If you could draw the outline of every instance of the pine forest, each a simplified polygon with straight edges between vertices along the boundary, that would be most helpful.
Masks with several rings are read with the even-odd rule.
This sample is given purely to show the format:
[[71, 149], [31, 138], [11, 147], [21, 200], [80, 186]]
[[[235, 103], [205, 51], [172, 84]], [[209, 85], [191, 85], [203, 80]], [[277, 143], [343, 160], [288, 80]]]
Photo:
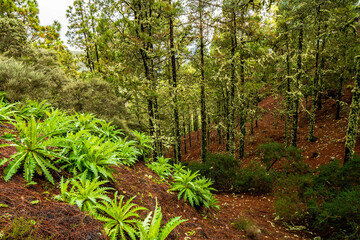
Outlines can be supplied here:
[[[210, 239], [217, 240], [256, 239], [302, 239], [311, 240], [334, 239], [360, 240], [360, 125], [360, 2], [356, 0], [84, 0], [58, 1], [30, 0], [0, 0], [0, 239], [120, 240]], [[55, 18], [52, 24], [41, 24], [45, 15]], [[55, 7], [44, 9], [45, 2]], [[64, 15], [57, 20], [57, 13]]]

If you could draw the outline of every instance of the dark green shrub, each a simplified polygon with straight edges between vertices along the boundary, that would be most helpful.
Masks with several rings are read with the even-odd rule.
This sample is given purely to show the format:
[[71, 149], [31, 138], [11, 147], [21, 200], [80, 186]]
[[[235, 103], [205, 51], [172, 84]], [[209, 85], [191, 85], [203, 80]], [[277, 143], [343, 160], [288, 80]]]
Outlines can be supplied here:
[[287, 147], [283, 144], [276, 142], [267, 143], [261, 144], [258, 148], [260, 151], [262, 156], [261, 160], [266, 166], [266, 170], [270, 170], [276, 162], [281, 161], [282, 165], [282, 169], [284, 173], [291, 174], [301, 174], [310, 172], [310, 168], [303, 162], [302, 156], [300, 150], [293, 146]]
[[273, 184], [274, 176], [275, 173], [271, 171], [269, 172], [263, 167], [257, 163], [252, 163], [244, 168], [243, 168], [238, 171], [235, 177], [234, 188], [234, 192], [247, 192], [255, 194], [260, 194], [267, 193], [271, 192]]
[[199, 171], [201, 175], [214, 181], [213, 187], [218, 190], [228, 191], [232, 189], [233, 184], [235, 180], [236, 172], [240, 166], [239, 161], [232, 157], [233, 156], [218, 154], [208, 154], [204, 163], [193, 163], [187, 167], [193, 171]]
[[275, 207], [276, 213], [279, 219], [289, 223], [298, 224], [304, 225], [305, 220], [309, 217], [307, 205], [308, 200], [305, 194], [308, 188], [312, 186], [313, 179], [313, 175], [309, 174], [304, 175], [300, 175], [285, 175], [282, 177], [280, 177], [277, 183], [277, 189], [275, 193], [276, 199], [275, 203]]
[[360, 228], [359, 230], [360, 222], [360, 188], [353, 188], [355, 189], [347, 190], [342, 192], [333, 199], [331, 201], [325, 202], [317, 209], [317, 215], [314, 224], [315, 227], [321, 230], [325, 233], [325, 236], [334, 239], [338, 239], [346, 237], [346, 239], [360, 239]]

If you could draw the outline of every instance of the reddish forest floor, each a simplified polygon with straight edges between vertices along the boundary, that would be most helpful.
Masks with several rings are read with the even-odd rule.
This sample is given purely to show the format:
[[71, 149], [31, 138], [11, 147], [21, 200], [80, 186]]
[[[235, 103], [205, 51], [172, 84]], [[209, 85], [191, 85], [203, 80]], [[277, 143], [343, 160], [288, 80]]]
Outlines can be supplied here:
[[[161, 207], [166, 221], [175, 216], [180, 216], [189, 220], [175, 229], [170, 235], [170, 239], [310, 239], [311, 236], [303, 232], [291, 231], [282, 226], [274, 220], [273, 196], [269, 195], [254, 196], [245, 194], [217, 194], [221, 207], [220, 211], [199, 212], [182, 201], [177, 199], [176, 194], [168, 193], [169, 185], [163, 182], [142, 162], [138, 162], [133, 168], [121, 166], [116, 168], [115, 181], [108, 184], [128, 199], [136, 194], [135, 203], [154, 211], [156, 199]], [[21, 222], [25, 225], [31, 225], [33, 239], [94, 239], [106, 239], [101, 230], [101, 224], [79, 211], [76, 207], [53, 200], [51, 196], [59, 193], [59, 189], [46, 182], [42, 176], [36, 176], [37, 185], [26, 186], [21, 173], [17, 173], [7, 184], [0, 177], [0, 229], [6, 230], [12, 228], [14, 219]], [[335, 120], [335, 100], [325, 97], [322, 110], [318, 111], [316, 122], [315, 135], [318, 139], [313, 143], [307, 143], [308, 121], [303, 110], [300, 115], [298, 147], [302, 149], [305, 162], [314, 168], [329, 161], [333, 158], [343, 159], [347, 119], [349, 106], [342, 107], [341, 120]], [[259, 104], [265, 111], [258, 123], [258, 127], [254, 129], [254, 135], [246, 135], [245, 158], [241, 161], [245, 163], [259, 158], [257, 147], [266, 140], [284, 142], [284, 122], [279, 120], [275, 129], [274, 124], [274, 118], [271, 113], [274, 108], [274, 99], [270, 96]], [[192, 147], [187, 146], [188, 153], [182, 155], [186, 161], [196, 161], [200, 159], [200, 141], [196, 139], [198, 133], [192, 132]], [[256, 228], [246, 233], [235, 229], [231, 224], [240, 218], [245, 218], [255, 222]], [[216, 131], [212, 131], [211, 136], [210, 152], [223, 152], [226, 145], [219, 145]], [[0, 158], [7, 158], [16, 151], [13, 147], [0, 148]], [[13, 131], [11, 125], [0, 125], [0, 133]], [[346, 90], [343, 101], [349, 104], [351, 100], [350, 90]], [[0, 167], [0, 175], [4, 172], [4, 167]], [[145, 216], [148, 212], [143, 212], [141, 216]], [[0, 140], [1, 145], [6, 140]], [[355, 149], [360, 149], [358, 144]]]

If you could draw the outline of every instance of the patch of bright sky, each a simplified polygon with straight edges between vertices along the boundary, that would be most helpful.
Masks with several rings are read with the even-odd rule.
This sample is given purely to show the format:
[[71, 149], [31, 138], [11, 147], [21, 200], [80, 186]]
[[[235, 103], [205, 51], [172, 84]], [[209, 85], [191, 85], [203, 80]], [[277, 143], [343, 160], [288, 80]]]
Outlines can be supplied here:
[[59, 22], [60, 22], [61, 26], [61, 39], [64, 43], [71, 50], [76, 50], [76, 48], [69, 45], [68, 46], [66, 35], [68, 22], [66, 16], [66, 11], [73, 2], [75, 0], [37, 0], [39, 9], [39, 14], [40, 24], [45, 26], [46, 25], [51, 25], [55, 20]]

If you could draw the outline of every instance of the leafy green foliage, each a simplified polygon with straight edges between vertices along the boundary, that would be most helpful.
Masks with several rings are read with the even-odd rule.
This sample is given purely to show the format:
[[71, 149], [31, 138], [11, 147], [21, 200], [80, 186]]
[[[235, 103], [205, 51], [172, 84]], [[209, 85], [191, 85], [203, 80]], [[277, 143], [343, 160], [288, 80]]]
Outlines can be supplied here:
[[162, 156], [160, 157], [158, 157], [157, 160], [147, 164], [147, 166], [163, 179], [167, 179], [172, 173], [172, 170], [173, 168], [171, 164], [169, 164], [169, 159]]
[[117, 151], [120, 163], [124, 165], [128, 165], [130, 166], [134, 165], [137, 160], [137, 157], [141, 154], [139, 150], [138, 150], [136, 146], [136, 142], [132, 140], [128, 140], [127, 138], [119, 138], [116, 142], [118, 149]]
[[260, 150], [262, 156], [262, 160], [267, 167], [267, 170], [270, 170], [275, 163], [280, 160], [285, 160], [284, 168], [286, 172], [293, 173], [297, 172], [306, 173], [310, 170], [308, 168], [302, 161], [302, 156], [300, 151], [296, 147], [290, 146], [292, 147], [287, 147], [283, 144], [276, 142], [269, 142], [271, 143], [266, 143], [259, 145], [258, 149]]
[[140, 238], [140, 240], [165, 240], [167, 237], [172, 231], [175, 228], [183, 222], [188, 221], [180, 218], [182, 217], [177, 217], [173, 218], [168, 222], [161, 229], [162, 219], [161, 207], [158, 207], [158, 204], [156, 200], [156, 206], [154, 211], [154, 215], [152, 216], [151, 217], [152, 213], [151, 211], [144, 220], [143, 222], [138, 223], [139, 232]]
[[111, 141], [109, 140], [117, 141], [122, 138], [119, 137], [124, 134], [123, 133], [123, 132], [115, 126], [112, 122], [108, 122], [104, 120], [99, 120], [97, 126], [98, 124], [97, 130], [99, 137], [104, 138], [106, 139], [104, 140]]
[[103, 201], [102, 204], [97, 204], [96, 209], [101, 213], [95, 216], [97, 219], [105, 223], [104, 227], [107, 234], [111, 239], [115, 240], [119, 238], [126, 240], [128, 235], [132, 239], [136, 239], [137, 231], [137, 224], [139, 221], [140, 215], [136, 212], [146, 210], [148, 209], [141, 207], [131, 202], [135, 197], [130, 198], [129, 200], [124, 203], [124, 196], [120, 195], [119, 198], [116, 191], [114, 198], [111, 202]]
[[148, 154], [150, 150], [154, 149], [153, 148], [152, 146], [153, 140], [148, 136], [144, 133], [139, 132], [135, 130], [131, 132], [135, 137], [137, 143], [137, 147], [139, 150], [142, 156], [144, 156]]
[[214, 188], [210, 187], [213, 182], [205, 177], [199, 179], [199, 173], [197, 172], [192, 173], [189, 169], [187, 172], [182, 174], [178, 174], [174, 176], [174, 182], [170, 191], [179, 191], [178, 195], [178, 199], [183, 198], [185, 202], [189, 201], [190, 205], [194, 207], [198, 207], [205, 206], [206, 208], [210, 208], [219, 209], [219, 207], [211, 192], [215, 190]]
[[240, 166], [239, 161], [232, 157], [233, 156], [218, 154], [207, 154], [206, 159], [204, 163], [192, 163], [188, 168], [194, 171], [199, 171], [201, 175], [206, 177], [210, 179], [214, 182], [213, 186], [218, 190], [222, 190], [229, 191], [232, 189], [235, 179], [236, 173]]
[[0, 100], [0, 121], [4, 121], [4, 120], [8, 121], [12, 121], [13, 120], [12, 118], [17, 112], [17, 111], [13, 109], [16, 107], [16, 104], [9, 104], [4, 101], [4, 97], [1, 97]]
[[304, 194], [307, 188], [311, 186], [313, 180], [311, 174], [304, 175], [300, 175], [285, 175], [279, 179], [277, 187], [276, 196], [275, 207], [277, 216], [282, 220], [294, 224], [303, 224], [306, 218], [309, 217], [308, 213], [308, 209], [306, 204], [307, 200]]
[[37, 222], [31, 218], [15, 216], [13, 219], [8, 219], [6, 215], [4, 215], [0, 217], [0, 223], [4, 223], [5, 226], [2, 229], [0, 233], [2, 238], [5, 239], [38, 239], [34, 233]]
[[274, 172], [270, 171], [269, 173], [266, 169], [257, 163], [252, 163], [247, 166], [241, 169], [236, 173], [235, 180], [233, 186], [233, 192], [247, 192], [255, 194], [260, 194], [267, 193], [271, 192], [274, 180]]
[[[11, 156], [11, 160], [5, 170], [4, 175], [5, 181], [8, 181], [17, 171], [23, 165], [24, 177], [27, 182], [31, 182], [35, 171], [40, 175], [44, 174], [49, 181], [54, 184], [54, 180], [52, 175], [49, 170], [49, 168], [54, 170], [59, 171], [53, 164], [52, 160], [56, 158], [67, 160], [59, 154], [55, 148], [63, 145], [55, 139], [50, 139], [52, 133], [45, 133], [43, 130], [43, 124], [35, 120], [32, 116], [28, 123], [17, 118], [14, 126], [18, 129], [20, 136], [20, 142], [13, 135], [6, 135], [6, 137], [14, 143], [7, 145], [16, 147], [17, 153]], [[53, 147], [50, 150], [49, 147]]]
[[58, 109], [51, 108], [50, 110], [46, 111], [45, 110], [46, 117], [43, 122], [44, 128], [44, 132], [50, 132], [54, 133], [51, 135], [56, 136], [63, 136], [72, 129], [73, 117], [67, 115], [62, 111]]
[[20, 104], [18, 108], [18, 115], [23, 118], [26, 119], [30, 119], [28, 118], [34, 117], [38, 119], [44, 119], [46, 116], [46, 112], [50, 110], [51, 105], [45, 100], [41, 102], [39, 102], [35, 100], [26, 100], [26, 102], [24, 104]]
[[84, 129], [75, 134], [71, 133], [66, 136], [65, 140], [67, 143], [68, 148], [66, 153], [63, 153], [69, 158], [65, 161], [61, 159], [58, 161], [63, 164], [64, 164], [64, 168], [74, 174], [82, 173], [83, 172], [88, 171], [89, 177], [94, 178], [100, 177], [104, 179], [112, 178], [113, 169], [109, 166], [116, 165], [119, 163], [117, 156], [117, 152], [118, 146], [114, 143], [109, 141], [105, 141], [105, 139], [94, 136], [88, 133]]
[[[96, 214], [96, 207], [99, 203], [99, 199], [106, 202], [111, 202], [111, 199], [107, 195], [109, 190], [112, 190], [112, 188], [106, 187], [100, 187], [108, 182], [106, 181], [101, 181], [97, 178], [89, 179], [86, 171], [77, 178], [69, 179], [64, 182], [63, 179], [60, 183], [60, 188], [61, 192], [57, 199], [73, 204], [83, 211], [86, 211], [92, 214]], [[71, 183], [71, 187], [69, 190], [68, 188]]]

